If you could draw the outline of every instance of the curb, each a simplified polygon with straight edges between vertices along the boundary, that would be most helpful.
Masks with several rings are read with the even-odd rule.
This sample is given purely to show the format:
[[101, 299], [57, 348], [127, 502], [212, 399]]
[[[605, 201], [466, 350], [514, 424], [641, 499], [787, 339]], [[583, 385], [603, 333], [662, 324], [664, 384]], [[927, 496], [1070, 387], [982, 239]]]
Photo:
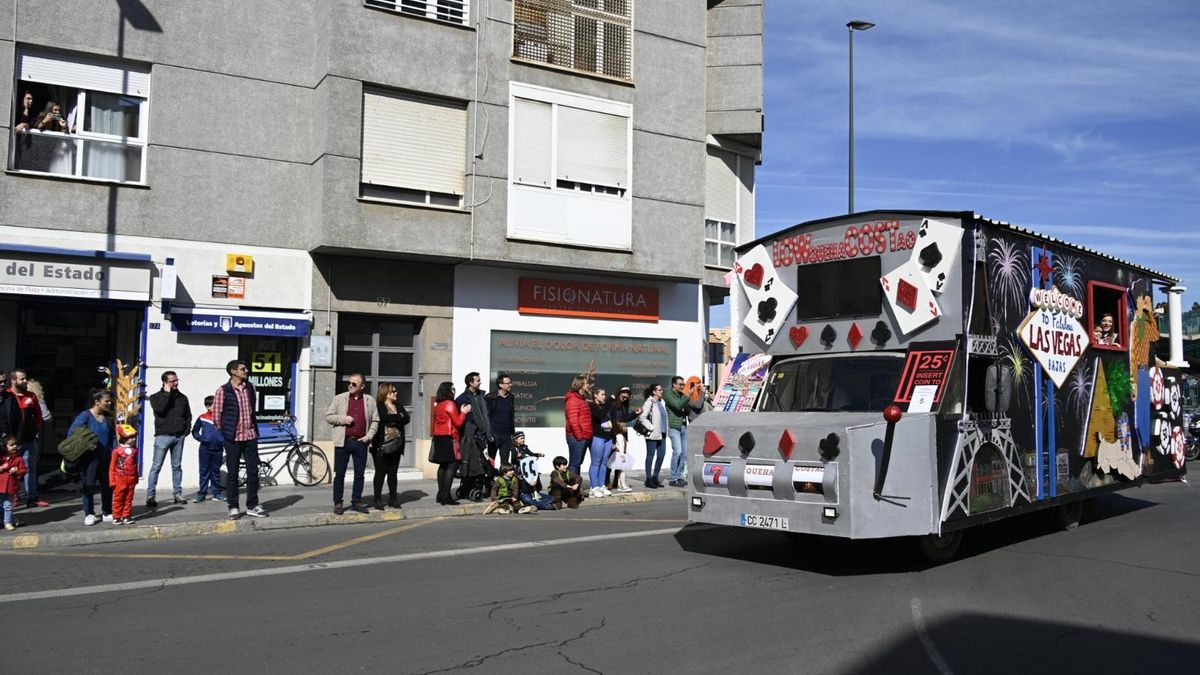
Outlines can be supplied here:
[[[349, 513], [339, 516], [329, 512], [289, 516], [274, 516], [260, 519], [243, 516], [237, 520], [215, 520], [161, 525], [131, 526], [109, 529], [99, 529], [99, 525], [84, 531], [0, 536], [0, 551], [12, 551], [92, 545], [133, 541], [155, 540], [245, 532], [370, 523], [392, 522], [440, 517], [454, 517], [482, 515], [487, 502], [449, 506], [423, 506], [416, 503], [398, 510], [372, 511], [368, 514]], [[651, 492], [639, 492], [615, 495], [601, 499], [589, 499], [580, 504], [581, 508], [613, 504], [628, 504], [679, 499], [686, 495], [677, 489]]]

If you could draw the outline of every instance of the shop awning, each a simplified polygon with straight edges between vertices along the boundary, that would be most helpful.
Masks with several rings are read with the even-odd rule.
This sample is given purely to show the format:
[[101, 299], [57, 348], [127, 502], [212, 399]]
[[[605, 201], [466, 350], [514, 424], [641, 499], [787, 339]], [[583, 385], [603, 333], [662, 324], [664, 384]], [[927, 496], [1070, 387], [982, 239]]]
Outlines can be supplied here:
[[303, 312], [278, 312], [215, 308], [187, 308], [171, 307], [170, 318], [173, 330], [178, 332], [241, 335], [259, 335], [285, 337], [303, 337], [309, 335], [311, 328], [311, 315]]

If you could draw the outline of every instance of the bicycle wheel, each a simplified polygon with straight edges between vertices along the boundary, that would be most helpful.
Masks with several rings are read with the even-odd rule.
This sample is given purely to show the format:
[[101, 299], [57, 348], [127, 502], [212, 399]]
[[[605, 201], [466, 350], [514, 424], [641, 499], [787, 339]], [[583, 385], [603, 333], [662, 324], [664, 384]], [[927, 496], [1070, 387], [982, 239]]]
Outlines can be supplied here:
[[329, 461], [324, 451], [314, 444], [305, 442], [293, 446], [288, 455], [287, 469], [294, 482], [298, 485], [305, 486], [313, 486], [328, 480], [330, 472]]

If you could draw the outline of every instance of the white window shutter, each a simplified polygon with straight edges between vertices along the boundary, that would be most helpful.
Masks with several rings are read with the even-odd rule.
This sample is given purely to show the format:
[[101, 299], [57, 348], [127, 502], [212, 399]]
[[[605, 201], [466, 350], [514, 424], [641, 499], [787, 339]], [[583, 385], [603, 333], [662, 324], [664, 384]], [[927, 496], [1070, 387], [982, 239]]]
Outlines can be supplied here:
[[710, 219], [728, 223], [738, 223], [738, 214], [737, 200], [739, 185], [738, 175], [736, 171], [737, 159], [734, 154], [708, 146], [706, 162], [706, 189], [705, 216]]
[[749, 157], [741, 156], [739, 160], [740, 173], [739, 188], [739, 215], [737, 244], [749, 243], [756, 238], [755, 225], [755, 161]]
[[513, 156], [513, 183], [546, 187], [551, 187], [552, 141], [552, 107], [550, 103], [521, 98], [514, 98], [513, 127], [514, 138], [511, 144]]
[[559, 105], [558, 110], [558, 155], [557, 179], [621, 188], [628, 188], [629, 134], [629, 118], [610, 114]]
[[82, 55], [65, 55], [34, 50], [21, 50], [18, 71], [20, 80], [147, 98], [149, 97], [150, 73], [148, 68], [130, 65]]
[[364, 91], [363, 118], [362, 183], [457, 195], [465, 195], [466, 131], [466, 109], [460, 105], [392, 93]]

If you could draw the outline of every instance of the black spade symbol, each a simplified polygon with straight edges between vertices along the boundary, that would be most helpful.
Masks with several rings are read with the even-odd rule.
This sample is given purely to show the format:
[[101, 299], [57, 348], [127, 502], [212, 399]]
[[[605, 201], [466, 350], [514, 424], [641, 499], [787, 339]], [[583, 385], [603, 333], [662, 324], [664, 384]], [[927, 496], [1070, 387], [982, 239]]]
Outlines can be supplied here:
[[931, 268], [936, 266], [942, 261], [943, 257], [938, 247], [936, 241], [922, 249], [919, 256], [919, 261], [922, 266]]
[[775, 319], [778, 303], [777, 299], [772, 297], [762, 301], [758, 305], [757, 309], [759, 321], [763, 323], [769, 323]]
[[773, 277], [767, 280], [762, 288], [763, 291], [769, 291], [773, 283], [774, 279]]
[[820, 340], [823, 344], [830, 345], [834, 342], [837, 336], [837, 332], [831, 325], [827, 324], [822, 331], [820, 336]]
[[878, 345], [885, 345], [892, 335], [891, 331], [887, 324], [883, 321], [878, 321], [872, 331], [870, 336], [872, 341]]
[[752, 451], [756, 444], [754, 437], [751, 432], [746, 432], [738, 439], [738, 447], [743, 454], [748, 454]]

